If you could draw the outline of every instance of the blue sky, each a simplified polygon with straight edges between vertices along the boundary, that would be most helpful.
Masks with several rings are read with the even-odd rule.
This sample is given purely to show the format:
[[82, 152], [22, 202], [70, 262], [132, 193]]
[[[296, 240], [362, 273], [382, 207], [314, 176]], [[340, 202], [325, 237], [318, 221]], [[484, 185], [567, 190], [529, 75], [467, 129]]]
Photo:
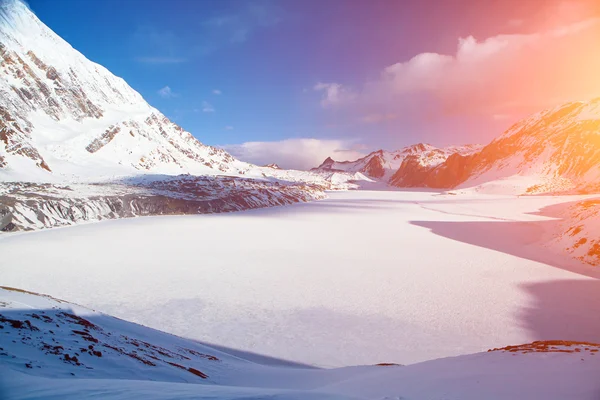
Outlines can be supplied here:
[[[496, 75], [464, 80], [477, 75], [481, 63], [469, 65], [468, 72], [454, 73], [461, 68], [460, 42], [469, 57], [518, 47], [522, 36], [535, 35], [592, 19], [598, 15], [593, 0], [556, 1], [552, 0], [425, 1], [409, 0], [308, 0], [302, 1], [280, 0], [203, 0], [126, 0], [83, 1], [75, 0], [29, 0], [29, 5], [42, 21], [90, 59], [105, 66], [115, 74], [122, 77], [148, 101], [203, 142], [216, 145], [287, 141], [302, 148], [304, 138], [323, 140], [322, 152], [316, 151], [313, 142], [311, 163], [333, 150], [354, 150], [338, 158], [350, 157], [377, 148], [393, 149], [418, 142], [428, 142], [438, 146], [476, 142], [486, 143], [519, 118], [543, 106], [537, 97], [518, 107], [500, 107], [482, 99], [487, 91], [508, 105], [524, 94], [516, 90], [513, 99], [499, 89], [516, 80], [526, 81], [526, 76], [512, 76], [505, 71], [495, 71]], [[469, 84], [476, 80], [482, 92], [468, 86], [462, 95], [448, 95], [462, 91], [441, 81], [444, 76]], [[555, 100], [581, 95], [581, 89], [563, 88], [560, 93], [543, 94]], [[486, 88], [487, 81], [501, 80], [502, 85]], [[556, 79], [557, 70], [544, 75], [550, 82]], [[537, 62], [521, 55], [526, 67]], [[472, 36], [476, 42], [459, 41]]]

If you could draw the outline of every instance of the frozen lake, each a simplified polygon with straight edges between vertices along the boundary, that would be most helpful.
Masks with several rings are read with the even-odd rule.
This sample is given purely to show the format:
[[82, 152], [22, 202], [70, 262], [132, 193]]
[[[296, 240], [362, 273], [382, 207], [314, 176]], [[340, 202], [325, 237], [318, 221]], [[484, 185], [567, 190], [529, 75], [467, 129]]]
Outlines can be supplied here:
[[354, 191], [331, 193], [329, 199], [311, 203], [230, 214], [126, 219], [16, 235], [5, 235], [0, 238], [0, 284], [46, 293], [139, 323], [208, 343], [321, 366], [335, 366], [394, 362], [406, 364], [540, 339], [600, 340], [600, 273], [539, 246], [554, 221], [534, 213], [550, 205], [575, 199], [555, 197], [520, 197], [473, 195], [441, 195], [431, 192], [405, 192]]

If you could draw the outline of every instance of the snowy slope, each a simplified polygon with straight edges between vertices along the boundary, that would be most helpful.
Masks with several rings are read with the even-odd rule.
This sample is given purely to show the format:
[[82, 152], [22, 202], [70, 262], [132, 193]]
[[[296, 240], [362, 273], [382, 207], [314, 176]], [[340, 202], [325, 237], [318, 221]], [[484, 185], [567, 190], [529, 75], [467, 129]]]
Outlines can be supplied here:
[[421, 186], [441, 188], [458, 188], [479, 187], [484, 191], [509, 191], [516, 194], [526, 193], [530, 194], [575, 191], [591, 193], [599, 192], [600, 168], [600, 98], [587, 102], [572, 102], [535, 114], [528, 118], [515, 124], [503, 134], [481, 150], [470, 156], [453, 155], [444, 162], [431, 168], [420, 168], [413, 163], [405, 162], [390, 181], [395, 186]]
[[560, 228], [554, 234], [549, 243], [550, 246], [554, 246], [570, 254], [574, 257], [586, 263], [596, 266], [600, 266], [600, 198], [595, 198], [577, 202], [559, 208], [554, 214], [560, 219]]
[[398, 169], [406, 157], [414, 157], [421, 165], [428, 166], [434, 166], [443, 162], [452, 154], [468, 155], [479, 150], [480, 147], [475, 145], [469, 146], [452, 146], [445, 148], [437, 148], [428, 144], [420, 143], [391, 152], [383, 150], [379, 150], [371, 153], [364, 157], [354, 161], [335, 161], [331, 158], [327, 158], [319, 167], [312, 169], [318, 171], [334, 171], [357, 172], [363, 173], [369, 177], [387, 182], [390, 178]]
[[391, 364], [333, 369], [314, 369], [255, 357], [252, 361], [185, 339], [111, 317], [86, 308], [47, 296], [4, 287], [0, 291], [0, 395], [7, 399], [43, 398], [78, 399], [94, 398], [115, 399], [144, 398], [148, 399], [253, 398], [296, 399], [464, 399], [594, 399], [600, 389], [597, 374], [600, 364], [599, 346], [591, 343], [551, 341], [504, 348], [478, 354], [437, 360], [406, 366]]

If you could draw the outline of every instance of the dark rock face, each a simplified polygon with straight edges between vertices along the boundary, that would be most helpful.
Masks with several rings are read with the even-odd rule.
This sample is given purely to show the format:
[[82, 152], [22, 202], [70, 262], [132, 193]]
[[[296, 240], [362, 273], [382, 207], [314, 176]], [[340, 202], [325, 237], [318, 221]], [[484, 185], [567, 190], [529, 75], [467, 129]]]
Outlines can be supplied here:
[[95, 139], [86, 148], [87, 152], [94, 153], [100, 149], [108, 143], [120, 132], [121, 128], [118, 126], [111, 126], [99, 137]]
[[472, 161], [475, 156], [464, 156], [456, 153], [449, 156], [445, 162], [439, 165], [431, 167], [421, 165], [416, 156], [409, 156], [404, 159], [400, 167], [390, 180], [391, 185], [399, 187], [419, 187], [442, 188], [452, 188], [468, 179], [472, 166]]
[[362, 171], [368, 175], [374, 178], [382, 178], [385, 173], [385, 169], [382, 161], [381, 156], [373, 156], [368, 162], [365, 166]]
[[314, 169], [332, 169], [332, 167], [335, 162], [331, 157], [327, 157], [327, 159], [318, 167]]
[[[47, 228], [74, 224], [83, 221], [124, 218], [138, 216], [218, 213], [274, 206], [278, 206], [324, 198], [323, 188], [304, 184], [294, 184], [262, 181], [242, 178], [181, 176], [173, 178], [144, 182], [119, 182], [108, 184], [79, 184], [74, 187], [49, 184], [23, 183], [0, 183], [0, 216], [0, 231], [9, 232]], [[83, 192], [93, 193], [87, 196], [76, 195]]]

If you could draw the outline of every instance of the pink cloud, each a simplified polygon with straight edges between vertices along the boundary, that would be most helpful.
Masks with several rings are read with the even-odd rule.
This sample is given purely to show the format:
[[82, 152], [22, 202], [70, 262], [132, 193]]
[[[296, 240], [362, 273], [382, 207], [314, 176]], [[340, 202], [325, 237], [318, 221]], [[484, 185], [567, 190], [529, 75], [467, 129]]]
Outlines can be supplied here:
[[459, 38], [455, 54], [421, 53], [408, 60], [385, 67], [378, 78], [366, 83], [361, 88], [351, 88], [337, 83], [321, 84], [314, 87], [324, 93], [321, 103], [324, 107], [348, 108], [353, 113], [361, 112], [363, 122], [383, 122], [392, 119], [381, 117], [388, 115], [398, 116], [398, 121], [414, 112], [415, 99], [429, 99], [426, 112], [440, 116], [447, 115], [483, 115], [493, 119], [532, 112], [567, 101], [589, 99], [600, 96], [600, 53], [598, 49], [600, 41], [600, 18], [593, 18], [534, 33], [497, 35], [483, 40], [478, 40], [472, 36]]

